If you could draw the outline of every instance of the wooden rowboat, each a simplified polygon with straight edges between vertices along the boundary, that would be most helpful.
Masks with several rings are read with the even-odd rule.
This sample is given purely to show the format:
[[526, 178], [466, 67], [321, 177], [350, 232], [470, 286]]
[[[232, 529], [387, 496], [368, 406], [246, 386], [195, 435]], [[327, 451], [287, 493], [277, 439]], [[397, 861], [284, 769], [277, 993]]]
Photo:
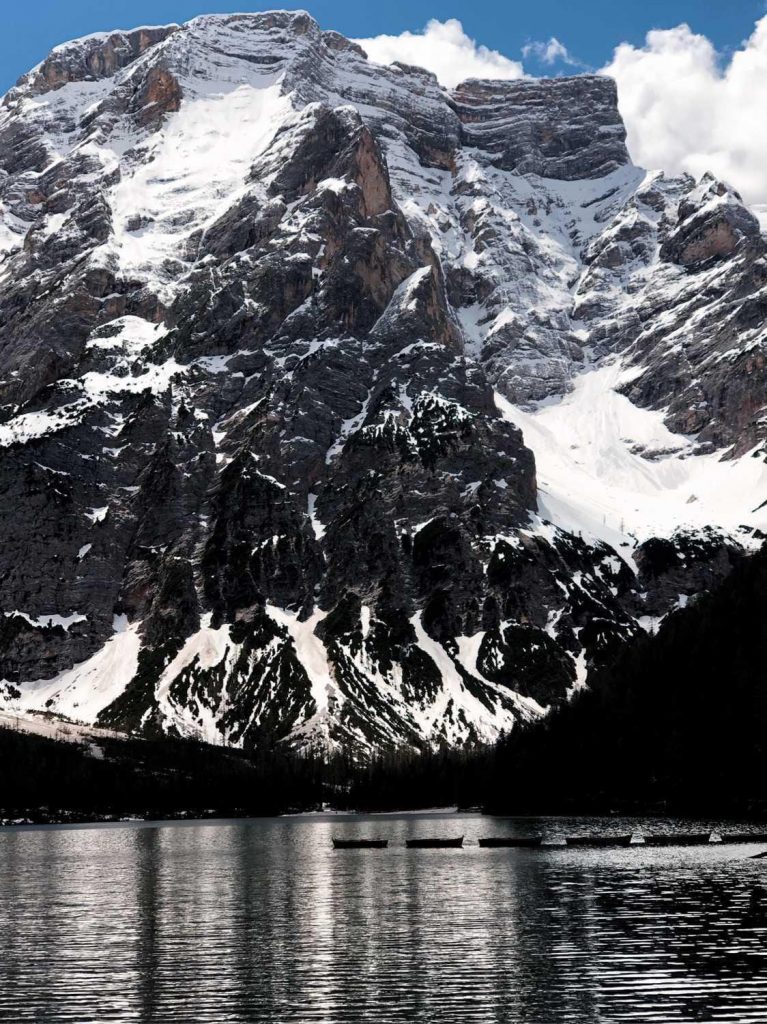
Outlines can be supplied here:
[[566, 844], [570, 847], [593, 848], [620, 847], [627, 847], [631, 845], [632, 835], [611, 836], [572, 836], [566, 837]]
[[767, 833], [733, 833], [729, 834], [721, 833], [721, 841], [724, 843], [763, 843], [767, 842]]
[[409, 848], [460, 848], [463, 844], [463, 836], [455, 838], [432, 838], [410, 839], [406, 840], [406, 846]]
[[669, 834], [645, 835], [644, 839], [645, 845], [652, 846], [679, 846], [706, 845], [710, 843], [711, 839], [711, 833], [688, 833], [686, 834]]
[[388, 846], [388, 839], [339, 839], [333, 838], [333, 845], [335, 849], [382, 849]]
[[481, 838], [477, 841], [480, 847], [488, 848], [523, 847], [527, 848], [534, 847], [540, 847], [542, 842], [542, 836], [534, 837], [493, 837]]

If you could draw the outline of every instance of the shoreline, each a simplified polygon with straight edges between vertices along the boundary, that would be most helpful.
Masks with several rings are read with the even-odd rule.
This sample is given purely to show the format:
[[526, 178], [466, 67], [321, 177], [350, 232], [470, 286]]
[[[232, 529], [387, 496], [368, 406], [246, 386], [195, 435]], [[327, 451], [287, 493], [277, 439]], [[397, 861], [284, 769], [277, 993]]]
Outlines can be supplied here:
[[764, 816], [730, 814], [660, 813], [655, 812], [615, 814], [593, 812], [549, 814], [495, 814], [474, 808], [460, 808], [453, 806], [380, 811], [327, 809], [319, 810], [295, 810], [283, 812], [266, 811], [262, 814], [237, 809], [205, 812], [194, 810], [167, 813], [148, 811], [143, 814], [135, 814], [60, 812], [47, 815], [29, 813], [11, 816], [0, 813], [0, 835], [5, 831], [55, 829], [81, 829], [111, 827], [152, 827], [180, 825], [210, 825], [255, 822], [270, 819], [281, 819], [294, 822], [340, 821], [359, 818], [386, 818], [429, 817], [436, 818], [469, 817], [493, 820], [536, 821], [542, 820], [587, 821], [674, 822], [738, 822], [744, 825], [765, 825]]

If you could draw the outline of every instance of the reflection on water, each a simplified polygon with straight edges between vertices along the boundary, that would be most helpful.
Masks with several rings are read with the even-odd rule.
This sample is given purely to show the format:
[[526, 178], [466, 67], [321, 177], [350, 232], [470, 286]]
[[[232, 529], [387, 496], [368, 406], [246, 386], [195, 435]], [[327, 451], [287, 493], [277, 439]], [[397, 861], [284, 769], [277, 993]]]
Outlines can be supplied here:
[[[485, 834], [600, 830], [604, 823], [494, 820], [452, 815], [321, 819], [306, 818], [154, 827], [12, 830], [0, 833], [0, 1020], [12, 1022], [216, 1022], [507, 1022], [511, 1024], [607, 1024], [619, 1021], [767, 1021], [767, 860], [751, 860], [755, 846], [667, 849], [568, 850], [478, 849], [475, 837]], [[405, 837], [464, 833], [464, 850], [406, 850]], [[331, 836], [389, 836], [390, 849], [332, 851]], [[610, 822], [616, 832], [631, 831], [632, 823]]]

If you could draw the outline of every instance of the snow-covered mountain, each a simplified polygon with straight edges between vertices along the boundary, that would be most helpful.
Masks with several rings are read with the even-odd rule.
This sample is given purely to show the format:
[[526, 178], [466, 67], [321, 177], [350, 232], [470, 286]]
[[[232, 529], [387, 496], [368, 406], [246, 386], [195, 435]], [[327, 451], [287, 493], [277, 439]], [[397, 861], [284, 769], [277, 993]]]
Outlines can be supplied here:
[[10, 90], [0, 109], [0, 671], [5, 711], [45, 710], [114, 729], [173, 732], [246, 747], [266, 737], [367, 749], [374, 745], [488, 739], [566, 698], [621, 643], [722, 577], [767, 528], [766, 410], [767, 264], [759, 223], [725, 183], [647, 173], [629, 162], [613, 82], [597, 77], [465, 83], [451, 94], [422, 68], [373, 65], [359, 47], [300, 12], [200, 17], [187, 24], [94, 36], [61, 46]]

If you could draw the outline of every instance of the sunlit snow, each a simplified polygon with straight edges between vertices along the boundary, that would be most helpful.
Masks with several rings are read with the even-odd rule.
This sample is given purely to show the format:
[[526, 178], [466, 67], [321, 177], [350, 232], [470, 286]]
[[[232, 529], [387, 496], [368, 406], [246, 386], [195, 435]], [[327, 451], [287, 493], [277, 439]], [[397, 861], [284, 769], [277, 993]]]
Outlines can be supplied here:
[[521, 428], [536, 457], [540, 514], [565, 530], [605, 541], [625, 554], [622, 543], [632, 547], [652, 536], [670, 536], [677, 528], [717, 526], [737, 536], [740, 525], [767, 529], [767, 508], [757, 509], [767, 498], [767, 467], [762, 459], [746, 455], [736, 460], [723, 460], [720, 453], [694, 455], [694, 441], [668, 431], [663, 422], [663, 412], [640, 409], [614, 389], [628, 376], [619, 359], [611, 360], [574, 378], [572, 393], [533, 412], [523, 411], [496, 393], [496, 403], [503, 416]]

